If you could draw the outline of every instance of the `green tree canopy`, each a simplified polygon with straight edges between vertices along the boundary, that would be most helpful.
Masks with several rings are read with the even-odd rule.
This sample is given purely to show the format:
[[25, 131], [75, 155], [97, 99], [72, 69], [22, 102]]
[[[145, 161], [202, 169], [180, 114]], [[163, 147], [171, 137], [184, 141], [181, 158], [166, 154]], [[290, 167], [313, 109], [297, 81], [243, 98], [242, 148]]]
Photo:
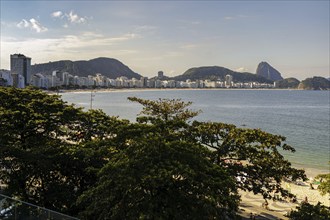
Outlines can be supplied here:
[[[49, 95], [41, 91], [32, 88], [22, 89], [0, 87], [0, 174], [1, 182], [7, 185], [4, 192], [9, 195], [51, 209], [67, 213], [76, 213], [75, 201], [80, 194], [96, 182], [96, 172], [107, 162], [107, 152], [102, 147], [98, 147], [97, 142], [115, 133], [114, 127], [119, 123], [118, 119], [106, 115], [98, 110], [86, 112], [64, 102], [56, 95]], [[93, 140], [94, 144], [88, 144]]]
[[[209, 160], [209, 150], [204, 147], [186, 142], [165, 138], [151, 125], [144, 125], [134, 124], [128, 130], [129, 134], [120, 134], [128, 138], [125, 141], [126, 145], [111, 157], [108, 163], [100, 172], [97, 186], [87, 191], [80, 199], [81, 204], [87, 207], [82, 216], [85, 219], [200, 219], [229, 218], [234, 219], [238, 204], [238, 197], [234, 179], [226, 171]], [[134, 133], [134, 137], [130, 134]]]
[[146, 100], [132, 97], [128, 100], [140, 103], [144, 108], [135, 123], [109, 116], [100, 110], [84, 111], [61, 100], [59, 96], [52, 95], [30, 88], [24, 89], [0, 88], [0, 180], [7, 185], [5, 193], [25, 201], [76, 216], [80, 212], [82, 218], [91, 219], [218, 219], [234, 218], [239, 203], [238, 188], [262, 194], [266, 198], [271, 198], [274, 192], [280, 192], [284, 196], [291, 196], [281, 185], [281, 179], [306, 179], [303, 171], [292, 168], [290, 163], [280, 154], [279, 149], [293, 151], [292, 147], [284, 144], [285, 138], [255, 129], [242, 129], [229, 124], [208, 122], [190, 121], [200, 112], [189, 110], [191, 103], [173, 99]]
[[294, 152], [294, 148], [286, 144], [281, 143], [286, 140], [283, 136], [275, 135], [256, 129], [246, 129], [238, 128], [233, 125], [215, 122], [202, 122], [194, 121], [188, 132], [188, 136], [198, 143], [209, 148], [213, 153], [212, 160], [217, 164], [223, 167], [226, 167], [227, 171], [237, 178], [237, 186], [244, 190], [252, 191], [256, 194], [262, 194], [265, 199], [273, 198], [274, 192], [279, 193], [284, 197], [289, 196], [294, 196], [282, 187], [281, 182], [284, 178], [292, 180], [302, 179], [307, 180], [303, 170], [299, 170], [291, 167], [291, 163], [285, 159], [280, 153], [278, 149], [288, 150]]
[[186, 103], [179, 100], [160, 99], [155, 101], [142, 99], [133, 97], [128, 99], [143, 104], [143, 109], [136, 123], [132, 123], [108, 144], [123, 143], [117, 146], [118, 153], [110, 158], [109, 162], [100, 172], [98, 185], [91, 189], [80, 198], [80, 203], [88, 205], [83, 217], [99, 216], [100, 219], [107, 218], [116, 219], [123, 215], [129, 219], [135, 216], [142, 219], [159, 218], [169, 219], [206, 218], [213, 218], [221, 213], [228, 216], [237, 209], [237, 189], [239, 188], [261, 194], [266, 198], [272, 198], [274, 192], [280, 193], [284, 196], [294, 196], [281, 187], [281, 179], [288, 178], [294, 180], [300, 178], [305, 179], [304, 171], [292, 168], [290, 163], [279, 153], [278, 148], [294, 151], [292, 147], [282, 143], [285, 139], [284, 137], [267, 133], [257, 129], [241, 129], [229, 124], [205, 122], [188, 121], [198, 114], [198, 112], [189, 110], [190, 103]]
[[330, 173], [326, 174], [320, 174], [316, 176], [317, 177], [315, 178], [320, 180], [320, 184], [317, 189], [320, 191], [321, 195], [323, 195], [330, 194]]
[[318, 204], [314, 205], [304, 202], [299, 206], [298, 205], [297, 210], [293, 210], [286, 216], [290, 218], [288, 219], [295, 220], [329, 220], [330, 218], [330, 208], [323, 205], [321, 205], [320, 201]]

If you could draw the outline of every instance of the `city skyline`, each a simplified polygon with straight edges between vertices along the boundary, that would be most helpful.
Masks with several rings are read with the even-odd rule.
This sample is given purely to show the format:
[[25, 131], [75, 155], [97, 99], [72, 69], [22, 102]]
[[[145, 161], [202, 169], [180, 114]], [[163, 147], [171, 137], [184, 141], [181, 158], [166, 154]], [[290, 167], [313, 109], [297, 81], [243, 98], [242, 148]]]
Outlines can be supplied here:
[[269, 1], [265, 2], [257, 1], [176, 1], [83, 1], [7, 1], [1, 0], [1, 64], [0, 68], [9, 69], [10, 65], [9, 54], [20, 53], [32, 58], [31, 64], [62, 60], [87, 60], [99, 57], [108, 57], [118, 59], [137, 73], [148, 77], [155, 76], [159, 70], [164, 71], [164, 75], [171, 76], [180, 75], [189, 68], [203, 66], [221, 66], [234, 70], [254, 73], [259, 62], [264, 61], [269, 63], [280, 72], [284, 78], [293, 77], [301, 80], [308, 77], [317, 76], [329, 77], [329, 1]]

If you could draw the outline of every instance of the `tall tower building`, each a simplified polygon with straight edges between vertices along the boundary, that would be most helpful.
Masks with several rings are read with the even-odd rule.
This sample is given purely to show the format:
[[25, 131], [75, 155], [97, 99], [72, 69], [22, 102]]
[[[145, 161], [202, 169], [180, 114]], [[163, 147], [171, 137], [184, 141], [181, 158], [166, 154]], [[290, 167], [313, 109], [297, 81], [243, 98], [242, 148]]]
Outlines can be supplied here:
[[22, 54], [14, 54], [10, 55], [10, 65], [11, 73], [18, 74], [24, 77], [24, 83], [25, 85], [29, 85], [30, 84], [31, 76], [31, 58], [27, 57]]
[[158, 71], [158, 78], [163, 78], [164, 76], [164, 75], [163, 71]]
[[233, 76], [231, 75], [226, 75], [225, 78], [225, 85], [228, 89], [229, 88], [232, 86]]

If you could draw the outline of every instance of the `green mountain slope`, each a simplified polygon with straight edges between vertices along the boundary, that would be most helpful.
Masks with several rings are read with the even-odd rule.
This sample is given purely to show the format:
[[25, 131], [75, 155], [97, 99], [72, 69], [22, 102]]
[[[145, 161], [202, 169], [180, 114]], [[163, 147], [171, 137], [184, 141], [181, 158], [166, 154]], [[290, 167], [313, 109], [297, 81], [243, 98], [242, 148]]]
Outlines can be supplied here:
[[282, 88], [287, 89], [285, 88], [294, 89], [298, 88], [300, 81], [298, 79], [294, 78], [290, 77], [292, 78], [288, 78], [281, 80], [276, 81], [276, 88]]
[[227, 74], [234, 76], [233, 77], [233, 81], [236, 82], [250, 82], [255, 81], [253, 82], [268, 83], [272, 83], [273, 81], [267, 79], [261, 76], [259, 76], [255, 74], [244, 72], [237, 72], [223, 67], [215, 66], [204, 66], [206, 67], [201, 67], [191, 68], [181, 75], [174, 77], [175, 80], [179, 80], [184, 81], [188, 79], [193, 80], [208, 80], [206, 79], [215, 80], [222, 80], [222, 82]]
[[311, 90], [329, 90], [330, 88], [330, 81], [323, 77], [314, 77], [312, 78], [308, 78], [304, 80], [299, 84], [298, 89]]
[[82, 76], [95, 75], [96, 73], [100, 73], [110, 78], [116, 78], [122, 76], [129, 78], [136, 78], [138, 79], [142, 76], [134, 72], [128, 67], [119, 61], [115, 59], [111, 58], [105, 58], [101, 57], [103, 58], [98, 58], [87, 61], [75, 61], [65, 60], [33, 65], [31, 66], [32, 74], [38, 73], [42, 73], [51, 74], [54, 70], [58, 70], [64, 72], [68, 72], [73, 75]]

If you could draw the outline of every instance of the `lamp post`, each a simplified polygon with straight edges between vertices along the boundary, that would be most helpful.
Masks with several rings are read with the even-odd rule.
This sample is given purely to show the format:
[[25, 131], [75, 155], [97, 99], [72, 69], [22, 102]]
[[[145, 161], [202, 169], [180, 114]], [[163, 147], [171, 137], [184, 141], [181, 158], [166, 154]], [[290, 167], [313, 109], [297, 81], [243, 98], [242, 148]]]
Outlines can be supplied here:
[[94, 108], [93, 107], [93, 100], [95, 99], [93, 99], [95, 96], [96, 91], [92, 90], [91, 89], [90, 103], [90, 109]]

